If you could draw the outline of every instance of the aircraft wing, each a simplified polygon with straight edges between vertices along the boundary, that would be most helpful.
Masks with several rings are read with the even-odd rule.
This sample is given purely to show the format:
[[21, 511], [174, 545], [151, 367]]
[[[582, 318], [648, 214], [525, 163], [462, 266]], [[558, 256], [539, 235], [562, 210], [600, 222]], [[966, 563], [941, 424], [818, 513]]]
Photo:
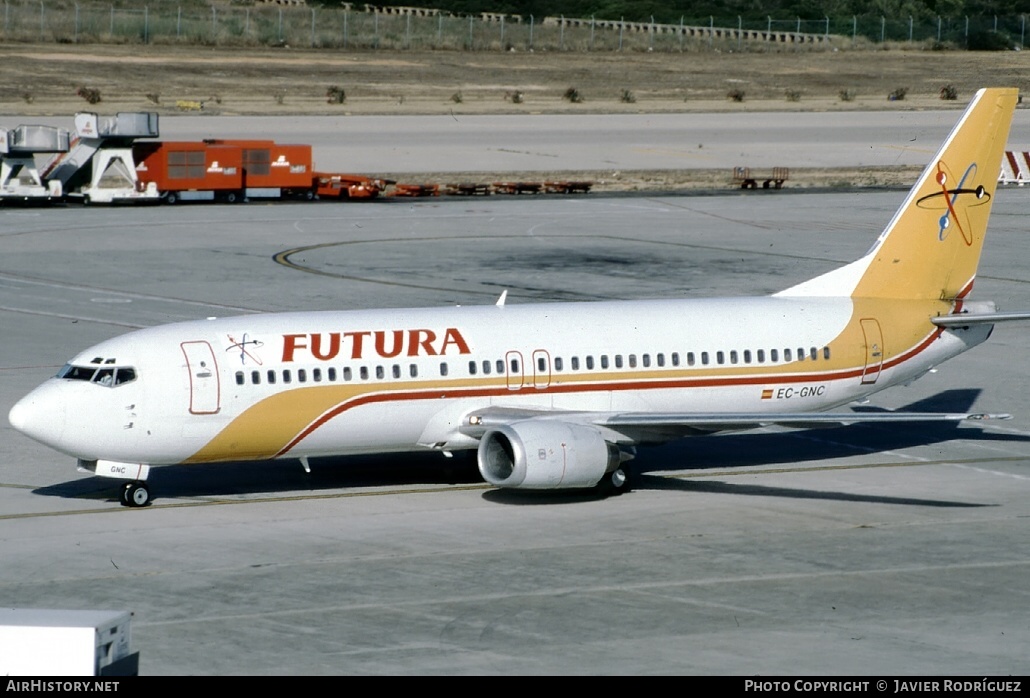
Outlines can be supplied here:
[[668, 431], [682, 430], [683, 435], [751, 429], [773, 425], [800, 429], [820, 428], [874, 423], [878, 424], [976, 421], [1012, 419], [1010, 414], [977, 413], [852, 412], [820, 413], [723, 413], [699, 415], [695, 414], [631, 413], [616, 414], [602, 420], [599, 424], [618, 431], [633, 429]]
[[633, 458], [632, 446], [665, 442], [687, 436], [776, 425], [800, 428], [835, 426], [864, 423], [958, 422], [966, 420], [1006, 419], [1004, 414], [971, 413], [893, 412], [888, 411], [821, 413], [707, 413], [585, 412], [489, 407], [466, 416], [460, 431], [478, 440], [477, 462], [481, 474], [486, 481], [498, 487], [530, 489], [579, 488], [599, 488], [601, 492], [618, 493], [629, 488], [624, 462]]
[[606, 413], [488, 408], [471, 414], [462, 431], [472, 436], [480, 436], [492, 427], [533, 419], [557, 420], [590, 425], [615, 433], [606, 435], [606, 440], [619, 441], [615, 435], [621, 435], [637, 442], [656, 440], [660, 441], [685, 436], [749, 429], [775, 425], [802, 429], [841, 426], [866, 423], [914, 423], [1001, 420], [1011, 419], [1011, 415], [1003, 413], [946, 413], [873, 411], [869, 412], [777, 413], [661, 413], [638, 412]]

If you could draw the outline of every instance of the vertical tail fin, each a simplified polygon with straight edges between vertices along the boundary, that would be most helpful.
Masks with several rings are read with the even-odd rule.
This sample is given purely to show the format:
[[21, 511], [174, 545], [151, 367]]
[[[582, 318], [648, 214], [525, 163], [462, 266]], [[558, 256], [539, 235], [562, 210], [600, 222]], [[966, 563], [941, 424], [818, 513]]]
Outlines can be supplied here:
[[902, 205], [870, 251], [857, 262], [787, 290], [776, 295], [849, 295], [856, 297], [949, 300], [968, 294], [978, 266], [1001, 163], [1018, 94], [1015, 88], [989, 88], [978, 92], [945, 142], [926, 168]]

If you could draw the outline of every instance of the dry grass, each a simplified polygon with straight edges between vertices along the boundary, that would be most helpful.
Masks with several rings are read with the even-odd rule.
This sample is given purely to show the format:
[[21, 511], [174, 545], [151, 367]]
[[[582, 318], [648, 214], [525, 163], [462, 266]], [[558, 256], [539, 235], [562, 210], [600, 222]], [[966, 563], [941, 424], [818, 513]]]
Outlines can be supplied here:
[[[0, 75], [0, 112], [17, 115], [73, 113], [84, 105], [75, 94], [78, 87], [87, 84], [102, 93], [104, 111], [170, 110], [177, 100], [207, 100], [204, 110], [227, 114], [340, 114], [341, 105], [327, 105], [326, 84], [346, 92], [345, 112], [359, 114], [465, 113], [596, 112], [641, 112], [957, 108], [984, 84], [1030, 87], [1024, 54], [881, 50], [825, 52], [661, 53], [344, 52], [283, 49], [202, 49], [176, 46], [42, 45], [0, 45], [5, 70]], [[611, 94], [611, 84], [632, 85], [635, 101], [588, 97]], [[887, 96], [901, 84], [909, 87], [904, 101], [888, 102]], [[588, 99], [578, 102], [562, 98], [571, 83]], [[940, 99], [941, 88], [953, 86], [958, 100], [950, 103]], [[742, 103], [726, 99], [732, 89], [747, 94]], [[805, 95], [800, 101], [784, 100], [787, 91]], [[288, 100], [268, 99], [288, 88]], [[147, 97], [156, 93], [163, 98], [160, 106]], [[850, 102], [839, 99], [844, 91], [855, 96]], [[220, 104], [209, 103], [212, 93], [221, 96]], [[517, 92], [522, 100], [503, 98]], [[460, 91], [460, 104], [451, 98]]]

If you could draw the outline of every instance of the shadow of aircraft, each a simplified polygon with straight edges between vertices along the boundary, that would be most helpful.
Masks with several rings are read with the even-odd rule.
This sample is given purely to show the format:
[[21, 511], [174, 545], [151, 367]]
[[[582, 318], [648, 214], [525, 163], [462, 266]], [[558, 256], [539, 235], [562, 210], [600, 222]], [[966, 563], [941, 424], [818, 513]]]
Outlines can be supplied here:
[[[777, 464], [793, 464], [941, 444], [957, 439], [982, 442], [994, 441], [1030, 443], [1030, 436], [986, 431], [980, 422], [912, 422], [887, 424], [857, 424], [814, 429], [727, 433], [687, 438], [642, 450], [633, 462], [637, 472], [718, 469]], [[981, 389], [952, 389], [910, 404], [897, 412], [964, 413], [971, 412]], [[853, 408], [855, 412], [888, 411], [873, 407], [860, 406]]]
[[[306, 474], [297, 459], [162, 466], [153, 468], [148, 481], [155, 500], [170, 498], [194, 498], [268, 494], [276, 493], [286, 497], [307, 495], [348, 488], [429, 486], [438, 485], [483, 484], [476, 465], [474, 451], [456, 453], [449, 460], [438, 453], [411, 453], [315, 458], [310, 459], [311, 472]], [[119, 501], [124, 481], [100, 477], [88, 477], [32, 490], [37, 494], [56, 497]]]
[[[741, 432], [692, 437], [641, 449], [632, 462], [635, 488], [733, 492], [743, 494], [853, 500], [856, 495], [679, 480], [647, 474], [651, 471], [675, 472], [731, 469], [764, 464], [801, 463], [943, 443], [958, 438], [976, 441], [1030, 441], [1030, 436], [988, 432], [975, 423], [930, 422], [882, 425], [856, 425], [809, 430], [766, 432]], [[295, 459], [271, 461], [165, 466], [154, 468], [148, 481], [156, 498], [193, 498], [276, 493], [293, 496], [350, 488], [482, 484], [473, 450], [446, 458], [437, 453], [415, 453], [311, 458], [311, 473], [306, 473]], [[33, 490], [43, 496], [119, 501], [122, 482], [93, 476]], [[593, 492], [563, 490], [542, 492], [490, 490], [483, 496], [499, 503], [540, 504], [572, 503], [598, 498]], [[977, 389], [950, 390], [911, 404], [901, 411], [924, 412], [968, 412], [981, 392]], [[927, 501], [873, 497], [860, 500], [908, 504], [935, 505]]]

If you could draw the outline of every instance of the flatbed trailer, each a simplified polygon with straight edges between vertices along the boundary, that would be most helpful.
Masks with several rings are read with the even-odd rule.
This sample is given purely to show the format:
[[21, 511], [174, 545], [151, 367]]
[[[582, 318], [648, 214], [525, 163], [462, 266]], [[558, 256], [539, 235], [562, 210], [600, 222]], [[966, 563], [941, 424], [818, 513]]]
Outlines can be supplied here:
[[733, 171], [733, 177], [735, 182], [739, 183], [741, 189], [756, 189], [760, 180], [764, 190], [769, 188], [780, 189], [789, 177], [789, 169], [784, 167], [775, 167], [766, 172], [753, 172], [750, 168], [744, 167], [736, 167]]
[[316, 196], [320, 199], [359, 200], [365, 200], [377, 198], [393, 181], [373, 178], [361, 175], [347, 174], [315, 173], [313, 178]]

